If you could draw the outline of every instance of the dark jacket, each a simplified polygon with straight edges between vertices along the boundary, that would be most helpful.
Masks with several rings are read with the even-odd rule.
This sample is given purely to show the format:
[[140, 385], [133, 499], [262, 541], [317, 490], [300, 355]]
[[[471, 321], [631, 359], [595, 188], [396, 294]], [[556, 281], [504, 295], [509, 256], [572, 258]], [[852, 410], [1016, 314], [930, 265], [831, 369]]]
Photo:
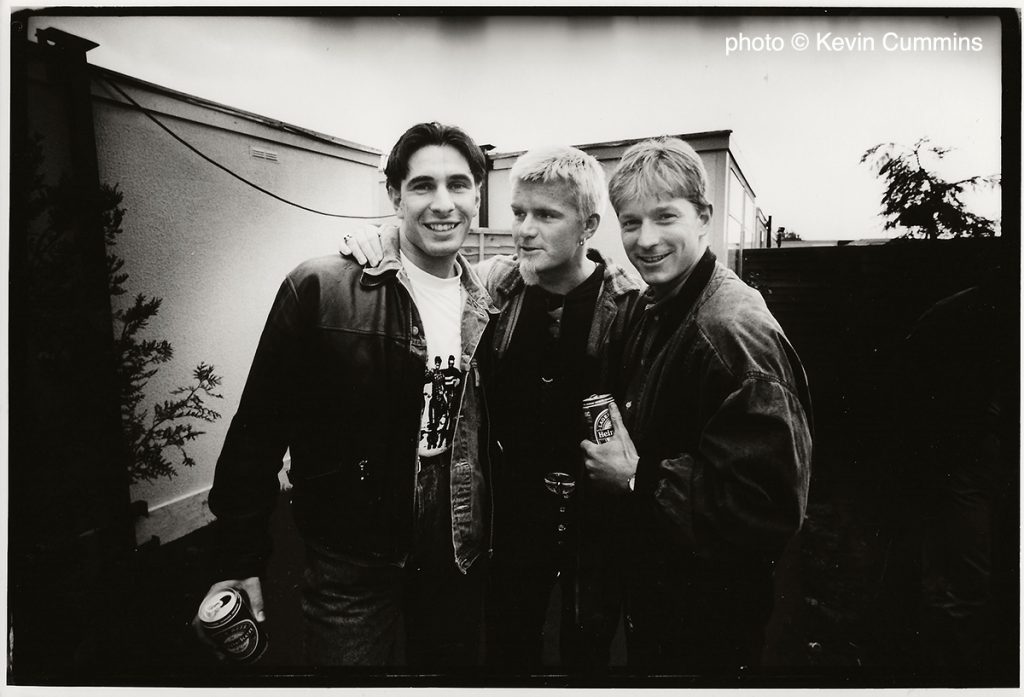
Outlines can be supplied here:
[[800, 528], [805, 514], [811, 467], [811, 403], [806, 377], [798, 356], [760, 296], [708, 252], [678, 295], [640, 310], [637, 330], [628, 341], [624, 420], [640, 455], [633, 498], [647, 541], [667, 555], [685, 554], [726, 563], [755, 555], [773, 561]]
[[811, 463], [811, 407], [806, 378], [798, 357], [760, 295], [706, 252], [680, 290], [673, 296], [640, 309], [625, 352], [623, 393], [619, 395], [625, 422], [639, 455], [634, 492], [628, 496], [630, 553], [627, 565], [627, 627], [631, 665], [689, 673], [757, 665], [773, 603], [772, 567], [805, 518]]
[[[220, 573], [242, 578], [263, 573], [270, 550], [268, 521], [279, 493], [278, 474], [285, 450], [290, 448], [293, 513], [302, 537], [349, 557], [376, 563], [402, 563], [411, 549], [417, 452], [427, 348], [421, 319], [412, 299], [409, 282], [398, 257], [398, 233], [385, 238], [385, 258], [378, 267], [365, 269], [337, 255], [308, 260], [291, 272], [281, 286], [267, 320], [240, 403], [218, 461], [210, 502], [220, 530]], [[481, 403], [479, 365], [474, 355], [494, 310], [478, 278], [459, 255], [466, 300], [463, 312], [461, 369], [466, 372], [452, 454], [451, 501], [456, 564], [464, 572], [486, 548], [489, 500], [480, 437]]]
[[[598, 361], [600, 375], [597, 384], [609, 384], [617, 371], [623, 342], [631, 313], [638, 301], [642, 285], [625, 273], [623, 269], [604, 257], [595, 249], [587, 249], [587, 258], [606, 267], [587, 343], [587, 354]], [[511, 341], [523, 303], [526, 285], [515, 257], [499, 256], [485, 262], [479, 270], [494, 303], [501, 311], [494, 330], [494, 348], [495, 360], [500, 363]]]
[[[612, 391], [618, 372], [630, 317], [640, 298], [642, 286], [615, 263], [605, 259], [597, 250], [591, 249], [586, 254], [591, 261], [605, 265], [586, 342], [587, 363], [594, 368], [587, 380], [595, 391], [608, 393]], [[508, 350], [520, 318], [527, 287], [514, 257], [498, 256], [478, 268], [494, 301], [501, 312], [495, 324], [490, 361], [493, 376], [510, 368]], [[529, 495], [542, 483], [523, 478], [522, 462], [516, 462], [511, 453], [518, 451], [522, 457], [522, 447], [510, 447], [498, 471], [502, 476], [498, 501], [504, 508], [498, 510], [499, 525], [505, 533], [498, 544], [510, 545], [509, 535], [522, 537], [525, 531], [519, 525], [542, 509]], [[587, 531], [582, 542], [607, 547], [608, 532], [619, 522], [612, 510], [613, 500], [602, 492], [586, 490], [586, 504], [579, 512], [586, 517], [581, 523]], [[581, 403], [575, 408], [579, 429], [564, 434], [565, 445], [582, 468], [582, 454], [578, 446], [585, 433]], [[576, 496], [576, 501], [585, 492], [581, 489]], [[528, 453], [534, 458], [539, 453]], [[523, 539], [522, 544], [533, 544]]]

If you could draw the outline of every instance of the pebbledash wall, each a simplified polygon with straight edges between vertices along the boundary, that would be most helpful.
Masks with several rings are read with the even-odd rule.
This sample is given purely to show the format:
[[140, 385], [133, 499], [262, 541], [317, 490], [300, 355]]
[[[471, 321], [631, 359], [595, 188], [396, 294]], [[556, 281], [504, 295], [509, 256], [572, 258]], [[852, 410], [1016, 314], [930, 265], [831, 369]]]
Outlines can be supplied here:
[[351, 215], [375, 215], [392, 209], [380, 192], [379, 150], [297, 127], [98, 68], [93, 68], [92, 99], [101, 182], [119, 185], [126, 214], [115, 252], [126, 260], [127, 295], [112, 299], [116, 307], [129, 303], [137, 292], [164, 299], [159, 312], [145, 335], [170, 340], [175, 354], [150, 382], [148, 393], [153, 402], [163, 399], [173, 387], [190, 382], [192, 368], [201, 361], [213, 364], [221, 378], [223, 399], [209, 402], [223, 416], [218, 422], [200, 425], [206, 433], [187, 447], [197, 466], [179, 469], [177, 477], [133, 486], [131, 499], [147, 501], [150, 513], [136, 522], [136, 541], [141, 545], [156, 536], [165, 543], [212, 520], [206, 501], [217, 457], [238, 402], [271, 302], [285, 274], [305, 258], [332, 253], [347, 226], [358, 223], [319, 215], [291, 207], [248, 186], [199, 157], [160, 128], [112, 88], [112, 82], [183, 139], [229, 169], [284, 198], [314, 209]]

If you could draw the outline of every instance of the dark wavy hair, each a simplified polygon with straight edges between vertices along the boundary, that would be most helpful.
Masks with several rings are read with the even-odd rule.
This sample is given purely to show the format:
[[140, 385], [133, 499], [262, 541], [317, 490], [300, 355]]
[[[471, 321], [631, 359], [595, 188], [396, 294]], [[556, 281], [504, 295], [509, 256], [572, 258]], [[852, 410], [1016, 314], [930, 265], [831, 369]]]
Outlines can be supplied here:
[[408, 162], [415, 152], [424, 147], [433, 145], [453, 147], [466, 159], [475, 182], [479, 184], [483, 181], [486, 171], [486, 160], [483, 152], [471, 137], [459, 127], [433, 122], [427, 122], [414, 125], [401, 136], [390, 152], [384, 170], [388, 186], [396, 190], [400, 190], [402, 182], [408, 174]]

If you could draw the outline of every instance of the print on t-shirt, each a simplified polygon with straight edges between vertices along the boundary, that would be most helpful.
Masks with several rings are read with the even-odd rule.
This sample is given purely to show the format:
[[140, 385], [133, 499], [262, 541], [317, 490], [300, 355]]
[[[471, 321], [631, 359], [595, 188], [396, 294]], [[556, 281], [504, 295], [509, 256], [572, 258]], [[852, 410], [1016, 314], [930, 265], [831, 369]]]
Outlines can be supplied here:
[[420, 456], [433, 456], [446, 451], [451, 445], [455, 422], [459, 407], [460, 389], [463, 378], [461, 371], [456, 367], [455, 355], [449, 355], [446, 369], [442, 367], [442, 360], [440, 356], [434, 356], [431, 366], [426, 367], [424, 382], [424, 402], [421, 422], [419, 452]]

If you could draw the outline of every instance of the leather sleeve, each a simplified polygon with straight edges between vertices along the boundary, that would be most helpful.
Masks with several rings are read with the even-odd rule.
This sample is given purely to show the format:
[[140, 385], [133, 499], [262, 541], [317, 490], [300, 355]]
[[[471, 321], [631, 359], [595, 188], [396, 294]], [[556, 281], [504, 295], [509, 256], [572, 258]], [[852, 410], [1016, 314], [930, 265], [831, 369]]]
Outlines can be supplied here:
[[271, 551], [269, 521], [280, 492], [278, 474], [291, 438], [294, 415], [294, 394], [297, 387], [302, 325], [296, 291], [290, 280], [285, 280], [277, 294], [259, 342], [236, 415], [232, 420], [216, 468], [214, 482], [209, 499], [210, 510], [216, 515], [216, 567], [222, 578], [243, 578], [263, 575]]
[[731, 548], [762, 550], [772, 555], [779, 554], [801, 525], [806, 511], [812, 452], [810, 419], [796, 393], [777, 379], [762, 375], [750, 375], [719, 405], [702, 430], [698, 450], [658, 462], [657, 475], [650, 480], [651, 491], [647, 492], [655, 508], [655, 517], [665, 525], [671, 537], [700, 556], [714, 556], [721, 552], [723, 540]]

